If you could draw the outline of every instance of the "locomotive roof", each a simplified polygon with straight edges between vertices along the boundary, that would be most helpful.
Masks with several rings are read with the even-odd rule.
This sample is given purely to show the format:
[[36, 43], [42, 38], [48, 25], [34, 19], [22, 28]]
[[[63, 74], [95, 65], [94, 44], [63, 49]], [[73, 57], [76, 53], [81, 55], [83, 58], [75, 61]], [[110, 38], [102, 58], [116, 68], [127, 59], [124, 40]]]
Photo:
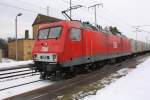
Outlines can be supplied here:
[[[81, 22], [81, 28], [85, 28], [90, 29], [94, 31], [102, 32], [108, 34], [112, 34], [112, 33], [107, 31], [102, 28], [102, 26], [98, 25], [97, 26], [97, 27], [94, 26], [88, 22]], [[122, 37], [127, 38], [125, 35], [121, 34], [115, 34], [113, 35], [117, 35]]]

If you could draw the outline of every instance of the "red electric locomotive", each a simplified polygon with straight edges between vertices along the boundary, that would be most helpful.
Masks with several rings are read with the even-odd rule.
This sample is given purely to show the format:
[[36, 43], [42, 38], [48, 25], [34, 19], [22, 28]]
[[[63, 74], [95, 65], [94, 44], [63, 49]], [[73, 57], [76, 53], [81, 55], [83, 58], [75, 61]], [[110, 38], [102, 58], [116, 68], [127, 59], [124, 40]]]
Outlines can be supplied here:
[[108, 59], [124, 56], [130, 55], [131, 53], [131, 44], [129, 39], [120, 35], [121, 36], [111, 34], [104, 32], [98, 30], [97, 28], [87, 24], [77, 21], [61, 21], [52, 23], [46, 24], [44, 24], [40, 25], [39, 33], [38, 33], [37, 37], [33, 50], [33, 58], [35, 63], [35, 67], [41, 74], [42, 78], [49, 78], [52, 76], [58, 76], [58, 77], [62, 75], [62, 73], [73, 73], [75, 68], [77, 67], [83, 67], [85, 66], [77, 66], [80, 65], [84, 65]]

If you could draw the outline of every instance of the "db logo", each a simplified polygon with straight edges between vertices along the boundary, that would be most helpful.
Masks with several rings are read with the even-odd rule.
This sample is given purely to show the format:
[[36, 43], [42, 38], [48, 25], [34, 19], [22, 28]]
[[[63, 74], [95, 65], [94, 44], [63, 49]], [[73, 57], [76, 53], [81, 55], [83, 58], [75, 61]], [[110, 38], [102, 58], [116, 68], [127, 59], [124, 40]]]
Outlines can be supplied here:
[[118, 47], [117, 42], [113, 42], [113, 48], [117, 48]]
[[48, 47], [47, 46], [43, 46], [41, 49], [41, 51], [47, 52], [48, 51]]

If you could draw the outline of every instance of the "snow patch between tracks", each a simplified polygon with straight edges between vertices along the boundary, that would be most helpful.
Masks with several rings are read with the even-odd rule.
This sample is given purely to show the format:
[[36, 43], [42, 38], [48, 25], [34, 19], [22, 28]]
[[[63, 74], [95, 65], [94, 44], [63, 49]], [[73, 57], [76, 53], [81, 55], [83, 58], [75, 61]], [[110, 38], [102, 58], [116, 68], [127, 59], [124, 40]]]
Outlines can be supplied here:
[[17, 87], [1, 91], [0, 92], [0, 100], [3, 99], [13, 96], [28, 92], [33, 90], [37, 89], [50, 85], [51, 85], [55, 82], [50, 82], [49, 80], [45, 80], [39, 81], [37, 80], [39, 80], [39, 75], [36, 76], [34, 76], [23, 78], [21, 78], [17, 80], [7, 81], [9, 82], [4, 82], [0, 83], [0, 89], [6, 88], [8, 87], [12, 87], [17, 85], [31, 82], [36, 81], [37, 81], [39, 82], [37, 82], [33, 83]]

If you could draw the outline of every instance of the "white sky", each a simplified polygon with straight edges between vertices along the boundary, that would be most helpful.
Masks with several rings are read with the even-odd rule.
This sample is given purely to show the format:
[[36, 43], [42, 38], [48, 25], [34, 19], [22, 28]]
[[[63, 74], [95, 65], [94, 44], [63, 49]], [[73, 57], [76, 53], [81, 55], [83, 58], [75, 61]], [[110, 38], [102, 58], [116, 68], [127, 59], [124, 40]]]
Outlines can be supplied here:
[[[150, 5], [149, 7], [150, 1], [148, 0], [98, 0], [72, 0], [73, 4], [78, 4], [87, 6], [83, 8], [76, 10], [73, 11], [73, 18], [76, 19], [80, 20], [89, 21], [94, 24], [94, 10], [92, 9], [88, 10], [86, 7], [87, 7], [97, 3], [103, 3], [105, 7], [101, 7], [97, 8], [97, 12], [98, 24], [105, 26], [108, 25], [117, 26], [123, 34], [127, 35], [128, 37], [135, 38], [135, 33], [134, 33], [132, 28], [130, 28], [134, 25], [150, 25], [150, 15], [149, 11], [150, 9]], [[20, 12], [24, 14], [18, 18], [18, 34], [20, 38], [25, 36], [24, 35], [24, 31], [25, 29], [29, 29], [31, 35], [32, 31], [32, 27], [31, 26], [38, 12], [44, 14], [46, 14], [46, 9], [45, 9], [48, 5], [50, 8], [50, 16], [66, 19], [62, 16], [61, 11], [67, 9], [70, 5], [64, 1], [70, 1], [68, 0], [29, 0], [31, 1], [25, 0], [1, 0], [0, 3], [0, 36], [1, 38], [14, 37], [15, 35], [15, 16]], [[148, 41], [149, 39], [150, 41], [150, 33], [149, 35], [144, 32], [140, 32], [139, 34], [138, 32], [138, 39], [141, 40], [145, 41], [146, 36]], [[35, 12], [26, 11], [19, 9], [8, 7], [8, 5], [11, 5], [30, 10], [35, 11]], [[150, 31], [149, 27], [141, 27], [144, 29], [148, 31]]]

